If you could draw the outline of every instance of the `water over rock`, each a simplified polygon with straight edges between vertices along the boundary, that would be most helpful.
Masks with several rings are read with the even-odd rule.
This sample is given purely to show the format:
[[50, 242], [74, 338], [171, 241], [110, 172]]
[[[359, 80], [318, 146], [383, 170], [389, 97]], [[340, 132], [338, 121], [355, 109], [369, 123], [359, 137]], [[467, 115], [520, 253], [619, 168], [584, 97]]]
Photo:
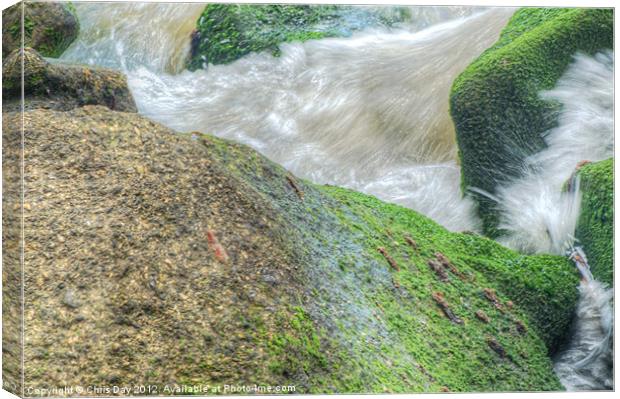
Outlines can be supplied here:
[[578, 51], [590, 54], [613, 47], [613, 9], [561, 9], [529, 8], [519, 10], [513, 17], [494, 46], [486, 51], [455, 80], [450, 98], [451, 112], [455, 125], [462, 166], [462, 184], [465, 189], [475, 188], [491, 194], [491, 196], [473, 193], [478, 203], [485, 233], [496, 238], [499, 234], [497, 205], [491, 198], [496, 192], [496, 188], [520, 176], [524, 160], [529, 156], [542, 150], [545, 146], [542, 133], [557, 125], [558, 102], [544, 100], [537, 94], [542, 90], [551, 89], [562, 75]]
[[408, 14], [406, 8], [378, 8], [325, 5], [245, 5], [211, 4], [206, 6], [197, 23], [197, 27], [192, 36], [192, 45], [188, 68], [192, 70], [203, 68], [208, 64], [223, 64], [231, 62], [251, 52], [270, 51], [275, 55], [279, 54], [278, 45], [285, 42], [302, 41], [327, 37], [338, 37], [349, 36], [354, 32], [370, 26], [379, 27], [387, 27], [404, 20]]
[[79, 24], [71, 3], [35, 2], [20, 2], [2, 11], [3, 26], [2, 39], [2, 52], [3, 58], [9, 55], [12, 51], [21, 47], [22, 33], [22, 5], [23, 7], [23, 22], [24, 46], [34, 48], [44, 56], [58, 58], [77, 36], [79, 31]]

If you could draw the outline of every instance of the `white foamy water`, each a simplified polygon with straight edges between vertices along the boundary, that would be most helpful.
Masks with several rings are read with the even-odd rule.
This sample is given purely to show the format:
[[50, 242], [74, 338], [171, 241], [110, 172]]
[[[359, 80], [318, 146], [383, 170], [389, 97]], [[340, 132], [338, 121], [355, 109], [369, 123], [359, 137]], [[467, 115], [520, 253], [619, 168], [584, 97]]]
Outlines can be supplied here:
[[[523, 178], [497, 191], [497, 199], [501, 215], [500, 227], [508, 231], [508, 235], [499, 240], [505, 244], [516, 249], [530, 253], [546, 253], [563, 254], [575, 244], [574, 234], [580, 211], [580, 200], [579, 179], [574, 176], [575, 170], [582, 161], [600, 161], [613, 156], [614, 127], [613, 122], [613, 52], [603, 52], [593, 57], [579, 54], [553, 90], [542, 93], [543, 98], [559, 101], [563, 106], [557, 127], [546, 133], [545, 142], [549, 147], [525, 160]], [[582, 281], [579, 287], [580, 295], [570, 340], [566, 348], [557, 355], [554, 364], [556, 373], [567, 390], [590, 390], [613, 389], [613, 290], [593, 278], [584, 253], [580, 252], [578, 257], [573, 257], [582, 275]], [[565, 189], [565, 183], [571, 179], [570, 189]]]
[[75, 2], [75, 6], [80, 24], [79, 36], [63, 54], [61, 58], [65, 60], [125, 70], [130, 70], [139, 66], [148, 65], [156, 70], [174, 73], [184, 69], [184, 62], [190, 47], [190, 36], [206, 4], [186, 3], [112, 2], [104, 3], [93, 2], [83, 3]]
[[454, 131], [448, 110], [449, 91], [453, 80], [471, 61], [494, 42], [514, 10], [494, 9], [471, 16], [436, 25], [418, 32], [363, 32], [346, 39], [329, 39], [281, 45], [282, 55], [276, 59], [267, 53], [249, 55], [229, 65], [211, 66], [206, 70], [169, 75], [144, 67], [129, 72], [129, 82], [140, 112], [179, 131], [201, 131], [247, 143], [300, 176], [316, 182], [345, 186], [415, 209], [453, 230], [478, 230], [478, 223], [472, 202], [462, 198], [459, 187], [460, 173], [457, 163]]
[[497, 190], [497, 198], [501, 215], [500, 227], [509, 233], [501, 241], [508, 246], [529, 253], [547, 253], [562, 254], [573, 242], [573, 236], [579, 214], [580, 197], [579, 190], [566, 191], [562, 189], [581, 161], [600, 161], [613, 156], [614, 127], [613, 122], [613, 53], [605, 52], [593, 57], [579, 54], [553, 90], [542, 93], [542, 97], [560, 102], [563, 107], [559, 117], [559, 125], [545, 134], [546, 149], [525, 160], [523, 178]]
[[579, 287], [580, 299], [576, 312], [571, 338], [567, 348], [558, 355], [554, 362], [554, 368], [563, 385], [570, 391], [595, 390], [606, 390], [613, 389], [613, 332], [614, 318], [612, 304], [614, 291], [593, 278], [588, 266], [586, 257], [580, 247], [573, 249], [572, 257], [582, 276], [582, 281]]

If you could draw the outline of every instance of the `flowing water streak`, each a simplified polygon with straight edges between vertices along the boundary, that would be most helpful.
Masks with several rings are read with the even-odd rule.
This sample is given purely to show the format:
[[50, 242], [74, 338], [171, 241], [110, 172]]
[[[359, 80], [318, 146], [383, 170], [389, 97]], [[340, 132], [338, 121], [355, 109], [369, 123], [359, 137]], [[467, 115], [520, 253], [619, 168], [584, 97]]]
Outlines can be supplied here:
[[[613, 156], [613, 53], [605, 52], [594, 57], [578, 54], [572, 64], [553, 90], [543, 93], [543, 97], [561, 102], [563, 108], [560, 114], [558, 127], [546, 133], [545, 140], [549, 147], [528, 159], [525, 165], [524, 177], [508, 186], [499, 189], [497, 197], [501, 214], [500, 227], [508, 231], [508, 235], [502, 239], [503, 243], [516, 249], [531, 253], [549, 253], [562, 254], [574, 245], [574, 233], [579, 215], [580, 205], [579, 179], [574, 172], [582, 160], [599, 161]], [[613, 310], [611, 305], [613, 291], [592, 277], [583, 252], [573, 252], [572, 257], [583, 276], [579, 289], [580, 295], [571, 337], [568, 347], [558, 355], [554, 362], [557, 375], [568, 390], [613, 389]], [[569, 189], [564, 190], [564, 184], [570, 180]]]
[[568, 348], [560, 353], [554, 361], [554, 368], [563, 385], [570, 391], [585, 390], [613, 389], [613, 310], [611, 304], [613, 297], [613, 291], [594, 279], [590, 272], [586, 257], [581, 248], [577, 247], [572, 250], [571, 257], [575, 262], [582, 275], [582, 281], [579, 288], [580, 298], [576, 312], [572, 335]]
[[300, 176], [316, 182], [350, 187], [417, 210], [453, 230], [477, 230], [477, 220], [471, 200], [462, 198], [459, 190], [460, 172], [456, 162], [456, 149], [453, 126], [448, 110], [449, 91], [453, 80], [470, 62], [495, 41], [513, 10], [496, 8], [465, 18], [460, 18], [419, 31], [366, 31], [344, 39], [329, 39], [281, 45], [282, 55], [276, 59], [267, 53], [249, 55], [229, 65], [210, 66], [207, 70], [170, 75], [144, 67], [129, 72], [129, 83], [141, 113], [179, 131], [202, 131], [248, 144]]
[[79, 37], [62, 55], [61, 59], [124, 70], [131, 70], [139, 66], [147, 65], [155, 70], [176, 73], [183, 69], [186, 57], [188, 53], [191, 33], [206, 4], [196, 3], [174, 3], [120, 2], [114, 3], [74, 2], [80, 25]]

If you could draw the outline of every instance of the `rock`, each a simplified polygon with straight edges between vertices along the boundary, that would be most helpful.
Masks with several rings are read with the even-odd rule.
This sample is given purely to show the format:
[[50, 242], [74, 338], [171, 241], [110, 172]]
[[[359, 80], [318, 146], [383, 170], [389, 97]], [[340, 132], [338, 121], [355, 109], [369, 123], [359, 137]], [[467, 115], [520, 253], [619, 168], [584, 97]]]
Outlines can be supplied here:
[[261, 5], [209, 4], [205, 8], [191, 37], [191, 53], [187, 68], [191, 70], [203, 68], [208, 64], [225, 64], [236, 60], [252, 52], [268, 51], [275, 55], [280, 55], [278, 45], [285, 42], [302, 41], [327, 37], [337, 37], [348, 36], [353, 32], [369, 26], [391, 26], [404, 20], [408, 15], [405, 9], [398, 9], [325, 5]]
[[45, 60], [34, 49], [26, 48], [22, 52], [18, 49], [13, 51], [3, 62], [3, 99], [9, 100], [9, 106], [11, 100], [19, 106], [19, 99], [21, 91], [21, 79], [22, 53], [24, 63], [24, 92], [27, 100], [25, 104], [26, 108], [35, 108], [41, 106], [65, 110], [85, 105], [104, 105], [113, 110], [128, 112], [137, 112], [133, 98], [128, 88], [126, 78], [122, 73], [107, 69], [68, 64], [53, 64]]
[[[3, 114], [3, 169], [19, 175], [20, 158], [27, 159], [23, 177], [27, 185], [24, 201], [34, 206], [23, 210], [27, 289], [25, 321], [29, 347], [24, 351], [27, 386], [62, 386], [102, 380], [102, 368], [115, 378], [115, 384], [158, 384], [169, 381], [258, 381], [274, 385], [296, 385], [299, 392], [439, 392], [444, 386], [455, 392], [478, 391], [561, 390], [549, 356], [568, 330], [577, 298], [578, 274], [565, 258], [554, 256], [523, 256], [481, 236], [453, 233], [416, 212], [345, 188], [317, 185], [293, 177], [304, 201], [292, 193], [288, 171], [246, 146], [200, 133], [177, 133], [136, 113], [118, 112], [100, 104], [58, 109], [49, 105], [57, 97], [40, 94], [38, 106]], [[11, 229], [6, 229], [4, 274], [19, 288], [19, 242]], [[430, 255], [441, 270], [455, 270], [473, 278], [442, 283], [426, 264]], [[528, 358], [517, 363], [499, 362], [488, 347], [500, 354], [527, 352]], [[76, 318], [61, 317], [68, 309], [58, 309], [59, 294], [68, 308], [78, 305], [83, 322], [66, 323]], [[61, 280], [68, 287], [79, 287], [80, 303], [58, 287]], [[29, 51], [25, 52], [39, 71], [52, 67]], [[529, 327], [528, 334], [515, 336], [513, 316]], [[515, 302], [508, 318], [494, 304]], [[6, 298], [7, 310], [19, 312], [19, 299]], [[6, 331], [19, 331], [18, 319], [7, 318]], [[484, 310], [490, 323], [475, 322], [475, 310]], [[398, 265], [398, 272], [387, 265], [385, 253]], [[50, 353], [45, 357], [32, 356], [42, 347]], [[19, 297], [19, 291], [5, 286], [6, 294]], [[66, 348], [71, 348], [73, 361], [66, 362]], [[492, 329], [495, 341], [490, 344], [485, 338]], [[11, 178], [7, 189], [19, 190]], [[76, 342], [75, 336], [97, 338]], [[94, 90], [87, 79], [83, 91]], [[480, 294], [488, 288], [492, 301]], [[22, 126], [26, 144], [21, 152]], [[5, 198], [17, 197], [7, 190]]]
[[[577, 51], [589, 53], [613, 47], [613, 10], [586, 8], [561, 9], [529, 8], [518, 10], [502, 33], [497, 43], [486, 51], [463, 72], [454, 82], [450, 98], [450, 111], [455, 125], [461, 164], [463, 189], [477, 188], [493, 194], [497, 185], [519, 176], [524, 158], [545, 148], [541, 133], [556, 125], [558, 104], [542, 100], [538, 95], [539, 91], [553, 88], [571, 61]], [[487, 197], [479, 194], [472, 194], [478, 203], [478, 212], [482, 219], [485, 235], [496, 237], [502, 233], [497, 230], [498, 216], [494, 202]]]
[[[79, 24], [72, 3], [34, 2], [26, 2], [23, 8], [24, 28], [24, 45], [35, 49], [41, 54], [46, 57], [58, 58], [77, 36], [79, 31]], [[2, 11], [3, 26], [2, 31], [2, 54], [4, 58], [21, 46], [21, 35], [22, 1]]]
[[597, 279], [613, 287], [614, 216], [613, 177], [613, 158], [604, 161], [588, 164], [581, 167], [578, 172], [580, 178], [582, 195], [581, 211], [576, 231], [577, 244], [582, 245], [587, 257], [593, 276]]

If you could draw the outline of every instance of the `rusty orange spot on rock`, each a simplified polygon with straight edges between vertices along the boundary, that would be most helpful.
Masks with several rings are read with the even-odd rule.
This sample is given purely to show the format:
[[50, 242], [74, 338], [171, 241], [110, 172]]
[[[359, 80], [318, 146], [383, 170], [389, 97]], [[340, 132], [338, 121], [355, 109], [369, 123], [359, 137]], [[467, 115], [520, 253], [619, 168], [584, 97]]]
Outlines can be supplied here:
[[476, 311], [475, 316], [481, 321], [485, 323], [489, 323], [490, 319], [489, 318], [484, 311], [481, 310], [477, 310], [479, 311]]
[[224, 248], [219, 242], [213, 230], [207, 230], [207, 239], [209, 246], [213, 249], [215, 257], [221, 262], [226, 263], [229, 259], [228, 255]]
[[387, 250], [383, 247], [378, 247], [377, 249], [379, 253], [381, 253], [388, 262], [392, 268], [396, 270], [397, 271], [401, 270], [400, 269], [398, 265], [394, 259], [388, 254]]
[[440, 291], [432, 293], [432, 297], [441, 309], [446, 317], [451, 321], [456, 324], [463, 324], [463, 320], [462, 320], [452, 312], [443, 295]]
[[501, 310], [499, 311], [504, 312], [503, 306], [502, 305], [499, 299], [496, 294], [495, 290], [488, 288], [484, 288], [483, 292], [484, 292], [485, 297], [494, 305], [496, 309]]
[[435, 260], [431, 259], [426, 262], [427, 263], [429, 267], [436, 275], [439, 280], [443, 282], [448, 282], [449, 278], [445, 270], [439, 262]]

